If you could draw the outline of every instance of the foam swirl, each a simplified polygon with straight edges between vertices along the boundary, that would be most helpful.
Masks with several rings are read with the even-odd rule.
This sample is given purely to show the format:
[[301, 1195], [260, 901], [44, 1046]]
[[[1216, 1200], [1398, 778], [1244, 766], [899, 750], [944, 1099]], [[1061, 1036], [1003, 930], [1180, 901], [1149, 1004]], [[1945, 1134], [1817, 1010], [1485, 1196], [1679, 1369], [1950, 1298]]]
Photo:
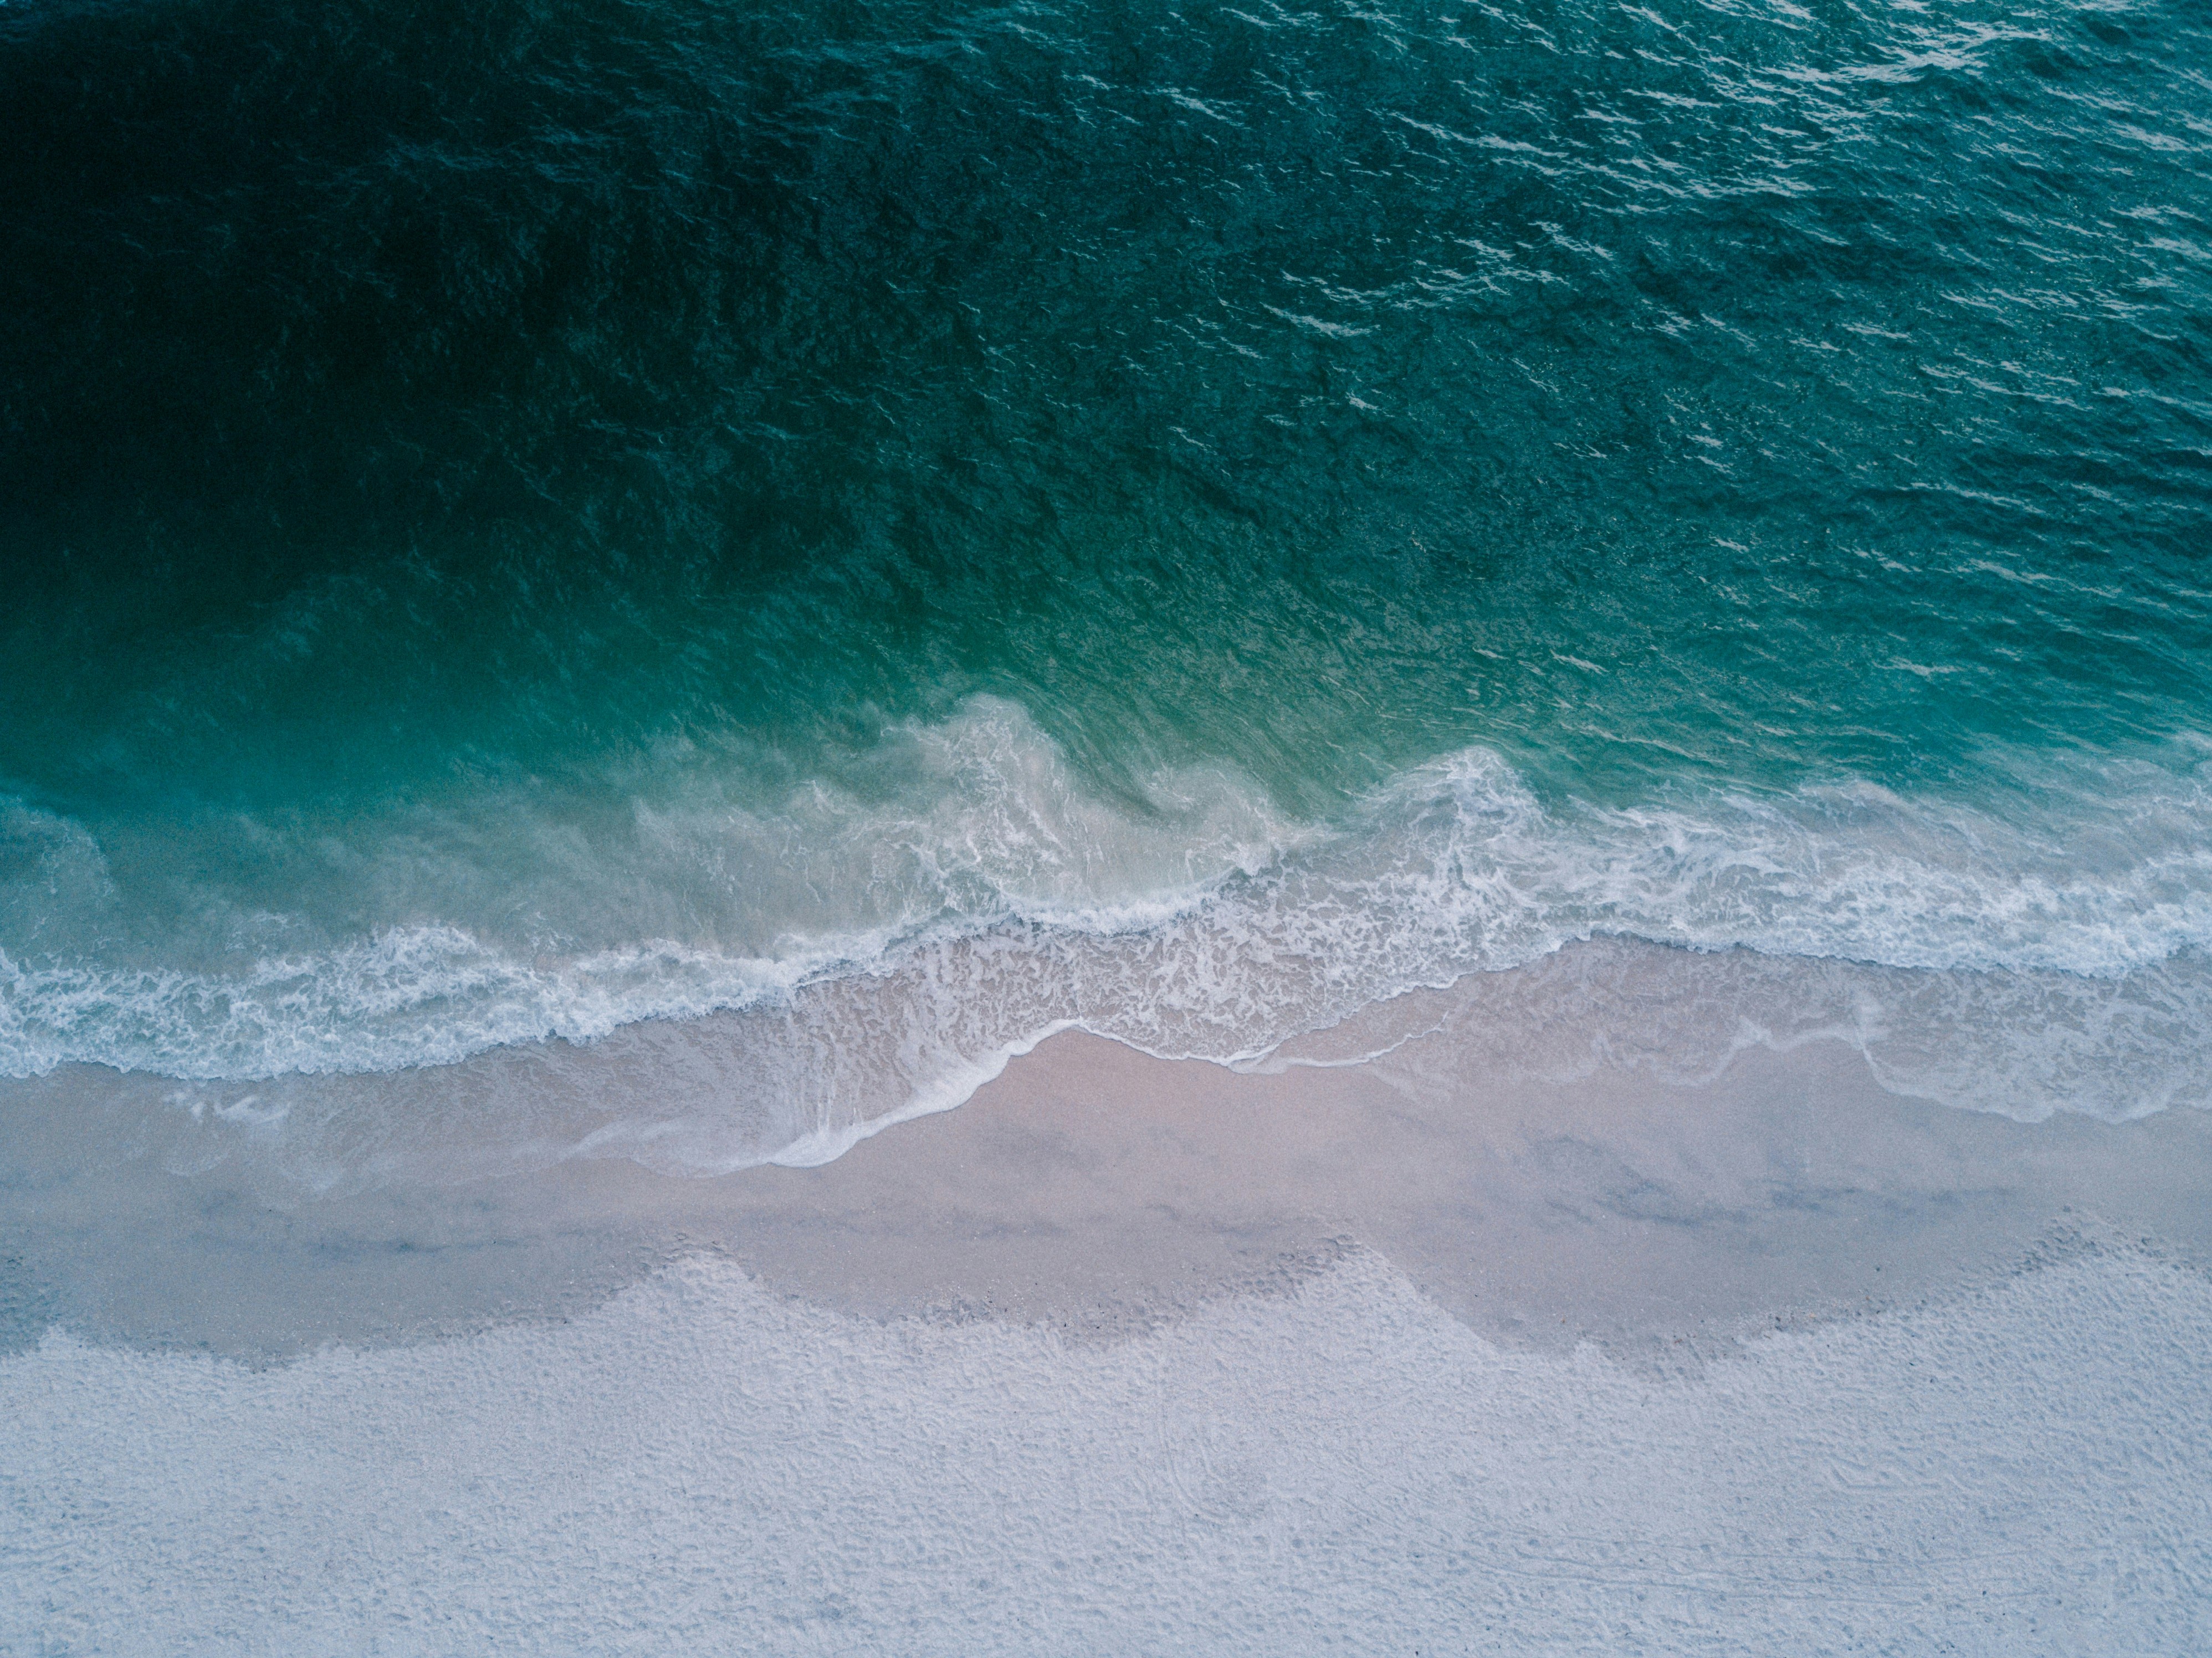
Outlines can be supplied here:
[[[1231, 772], [1162, 774], [1133, 802], [1091, 790], [1017, 705], [977, 698], [952, 722], [891, 733], [872, 794], [810, 783], [771, 812], [640, 808], [617, 848], [633, 859], [600, 877], [602, 937], [565, 947], [449, 920], [386, 926], [319, 950], [233, 954], [210, 965], [103, 965], [93, 950], [0, 953], [0, 1068], [20, 1078], [84, 1061], [209, 1084], [403, 1071], [550, 1038], [591, 1044], [642, 1022], [743, 1016], [750, 1076], [765, 1101], [735, 1140], [714, 1137], [708, 1163], [831, 1154], [872, 1123], [956, 1099], [1046, 1031], [1079, 1023], [1156, 1052], [1249, 1064], [1413, 990], [1543, 962], [1571, 942], [1620, 937], [1770, 963], [1732, 969], [1745, 1009], [1693, 1041], [1678, 1029], [1679, 1069], [1694, 1070], [1753, 1029], [1844, 1033], [1911, 1092], [2033, 1114], [2062, 1106], [2123, 1116], [2195, 1096], [2212, 927], [2212, 811], [2201, 768], [2113, 766], [1978, 805], [1912, 799], [1849, 782], [1767, 795], [1717, 790], [1628, 807], [1545, 804], [1497, 753], [1473, 748], [1407, 772], [1332, 823], [1294, 823]], [[57, 891], [74, 875], [112, 917], [114, 883], [86, 835], [17, 813], [16, 853], [34, 841]], [[654, 880], [646, 908], [680, 913], [671, 890], [691, 884], [690, 936], [606, 938]], [[1616, 1046], [1636, 1017], [1669, 1029], [1662, 986], [1613, 993]], [[558, 849], [529, 879], [579, 884], [576, 848], [537, 825], [534, 844]], [[457, 856], [446, 888], [456, 912], [495, 882]]]

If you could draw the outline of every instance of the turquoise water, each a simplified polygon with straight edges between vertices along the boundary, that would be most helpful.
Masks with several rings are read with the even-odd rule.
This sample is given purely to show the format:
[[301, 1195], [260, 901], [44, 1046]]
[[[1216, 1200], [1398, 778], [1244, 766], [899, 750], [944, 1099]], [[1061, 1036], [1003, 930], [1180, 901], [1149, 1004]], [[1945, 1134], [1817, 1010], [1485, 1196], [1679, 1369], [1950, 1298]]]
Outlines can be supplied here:
[[1243, 1055], [1410, 985], [1523, 963], [1592, 933], [1946, 973], [1984, 1008], [1990, 977], [2163, 1010], [2154, 1034], [2112, 1019], [2052, 1088], [2149, 1043], [2186, 1073], [2212, 920], [2212, 29], [2187, 5], [1284, 7], [485, 4], [467, 9], [31, 0], [0, 10], [0, 1073], [86, 1060], [208, 1079], [397, 1069], [655, 1017], [757, 1007], [986, 937], [1048, 957], [1151, 939], [1152, 969], [1056, 981], [1036, 1021], [1109, 1022], [1157, 990], [1215, 1034], [1168, 1047]]

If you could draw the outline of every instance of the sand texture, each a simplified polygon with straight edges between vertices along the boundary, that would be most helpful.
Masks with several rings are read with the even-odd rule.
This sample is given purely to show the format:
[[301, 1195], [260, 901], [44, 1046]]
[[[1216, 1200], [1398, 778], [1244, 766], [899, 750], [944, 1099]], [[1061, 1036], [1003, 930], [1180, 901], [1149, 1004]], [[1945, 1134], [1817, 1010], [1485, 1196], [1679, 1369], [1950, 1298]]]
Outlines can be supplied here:
[[1373, 1063], [1240, 1074], [1066, 1032], [1019, 1059], [960, 1109], [894, 1126], [830, 1164], [686, 1180], [588, 1157], [514, 1176], [288, 1197], [240, 1157], [179, 1172], [179, 1114], [91, 1072], [7, 1101], [0, 1455], [0, 1651], [76, 1653], [1319, 1652], [2197, 1653], [2212, 1634], [2212, 1118], [2182, 1109], [2119, 1124], [2063, 1114], [2029, 1124], [1887, 1094], [1842, 1042], [1753, 1049], [1696, 1083], [1617, 1068], [1551, 1079], [1439, 1063], [1421, 1035]]

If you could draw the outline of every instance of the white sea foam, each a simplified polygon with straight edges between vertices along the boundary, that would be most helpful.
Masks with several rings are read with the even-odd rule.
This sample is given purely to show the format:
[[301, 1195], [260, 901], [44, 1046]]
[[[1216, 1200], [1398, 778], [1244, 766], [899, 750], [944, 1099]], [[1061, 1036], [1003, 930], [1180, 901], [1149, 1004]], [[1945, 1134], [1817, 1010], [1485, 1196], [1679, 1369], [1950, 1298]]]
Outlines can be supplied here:
[[[1499, 756], [1474, 748], [1410, 771], [1331, 823], [1291, 823], [1252, 784], [1224, 769], [1161, 774], [1127, 799], [1091, 790], [1018, 706], [980, 698], [945, 726], [902, 727], [842, 775], [743, 804], [701, 786], [661, 795], [612, 830], [516, 811], [373, 823], [324, 862], [356, 912], [404, 885], [416, 912], [351, 938], [228, 903], [202, 905], [173, 962], [146, 948], [121, 966], [26, 925], [25, 915], [116, 915], [117, 874], [83, 829], [17, 809], [9, 826], [18, 871], [34, 862], [43, 891], [17, 884], [0, 972], [0, 1071], [21, 1078], [83, 1060], [216, 1085], [434, 1066], [551, 1037], [590, 1044], [647, 1021], [734, 1016], [717, 1064], [750, 1104], [672, 1128], [661, 1114], [599, 1125], [591, 1145], [690, 1167], [826, 1157], [884, 1122], [957, 1101], [1047, 1031], [1079, 1024], [1158, 1053], [1250, 1064], [1410, 990], [1543, 962], [1571, 941], [1621, 937], [1700, 951], [1698, 987], [1581, 992], [1613, 1052], [1637, 1047], [1633, 1027], [1669, 1030], [1681, 1070], [1753, 1042], [1814, 1030], [1855, 1042], [1893, 1087], [2027, 1116], [2069, 1107], [2118, 1117], [2204, 1098], [2212, 979], [2212, 802], [2202, 769], [2150, 766], [2058, 775], [1996, 804], [1912, 799], [1851, 782], [1778, 795], [1714, 790], [1626, 807], [1545, 804]], [[1719, 1019], [1699, 1035], [1662, 1010], [1668, 994]], [[259, 952], [256, 939], [301, 936], [307, 946]]]

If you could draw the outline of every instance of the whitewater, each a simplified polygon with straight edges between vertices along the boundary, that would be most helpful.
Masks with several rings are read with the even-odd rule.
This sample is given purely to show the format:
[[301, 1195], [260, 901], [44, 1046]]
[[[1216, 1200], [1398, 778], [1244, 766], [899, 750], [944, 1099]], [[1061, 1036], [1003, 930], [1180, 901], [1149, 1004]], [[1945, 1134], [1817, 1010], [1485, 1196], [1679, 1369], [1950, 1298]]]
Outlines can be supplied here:
[[[14, 805], [6, 821], [13, 853], [31, 859], [42, 928], [19, 927], [0, 956], [0, 1066], [17, 1078], [88, 1064], [177, 1079], [179, 1107], [276, 1136], [315, 1078], [450, 1067], [501, 1047], [594, 1044], [642, 1022], [712, 1020], [726, 1079], [676, 1128], [642, 1076], [615, 1091], [639, 1111], [563, 1148], [531, 1142], [524, 1158], [609, 1151], [701, 1173], [765, 1161], [817, 1162], [888, 1123], [953, 1104], [1051, 1032], [1080, 1027], [1164, 1057], [1200, 1057], [1244, 1068], [1291, 1062], [1285, 1043], [1381, 1018], [1376, 1009], [1474, 975], [1522, 975], [1565, 997], [1555, 953], [1592, 940], [1667, 946], [1659, 980], [1616, 991], [1590, 1050], [1680, 1078], [1710, 1073], [1743, 1046], [1832, 1035], [1857, 1048], [1892, 1090], [2033, 1120], [2062, 1108], [2118, 1120], [2207, 1099], [2212, 999], [2212, 766], [2185, 745], [2158, 764], [2045, 765], [2036, 784], [1969, 807], [1846, 780], [1782, 791], [1684, 790], [1636, 807], [1544, 802], [1496, 751], [1470, 747], [1409, 769], [1333, 821], [1298, 821], [1229, 768], [1164, 771], [1119, 798], [1088, 785], [1018, 704], [978, 696], [945, 723], [895, 726], [839, 787], [814, 780], [750, 812], [691, 793], [583, 835], [561, 823], [480, 805], [481, 817], [356, 823], [314, 865], [358, 887], [350, 904], [430, 889], [432, 920], [395, 919], [319, 949], [259, 951], [258, 938], [316, 930], [309, 921], [206, 895], [188, 930], [141, 908], [82, 828]], [[56, 950], [59, 917], [137, 967]], [[349, 1110], [343, 1092], [302, 1110], [326, 1143]], [[1704, 1027], [1658, 1023], [1669, 999], [1707, 1005]], [[640, 915], [679, 918], [684, 932], [635, 937]], [[1404, 1038], [1393, 1029], [1332, 1060], [1370, 1058]]]

